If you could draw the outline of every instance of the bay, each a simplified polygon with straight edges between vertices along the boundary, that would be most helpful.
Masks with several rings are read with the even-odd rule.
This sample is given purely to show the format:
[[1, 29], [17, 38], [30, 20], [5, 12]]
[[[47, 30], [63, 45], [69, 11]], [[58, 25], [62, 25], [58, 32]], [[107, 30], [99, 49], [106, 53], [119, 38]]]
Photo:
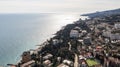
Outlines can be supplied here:
[[43, 42], [47, 39], [48, 39], [53, 36], [52, 34], [56, 33], [56, 31], [60, 30], [62, 26], [65, 26], [67, 24], [72, 23], [80, 18], [85, 18], [83, 17], [82, 17], [78, 14], [0, 14], [0, 66], [4, 66], [6, 67], [6, 64], [12, 63], [13, 64], [17, 63], [17, 61], [18, 63], [21, 57], [21, 54], [25, 51], [32, 49], [36, 49], [38, 47], [35, 45], [40, 44]]

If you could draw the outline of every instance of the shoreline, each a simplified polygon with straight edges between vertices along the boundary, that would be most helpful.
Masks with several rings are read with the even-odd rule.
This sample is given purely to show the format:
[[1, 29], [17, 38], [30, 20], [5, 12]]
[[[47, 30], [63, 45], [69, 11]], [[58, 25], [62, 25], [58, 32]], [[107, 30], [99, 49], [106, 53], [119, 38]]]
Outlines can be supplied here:
[[[35, 24], [35, 26], [34, 27], [36, 27], [36, 23], [38, 23], [39, 25], [37, 25], [37, 26], [39, 26], [38, 29], [37, 29], [38, 31], [30, 32], [30, 31], [32, 31], [33, 29], [31, 30], [31, 28], [30, 28], [30, 31], [27, 31], [27, 32], [29, 32], [29, 33], [26, 33], [26, 31], [23, 30], [23, 31], [20, 30], [20, 34], [19, 33], [15, 33], [16, 34], [12, 33], [13, 34], [15, 35], [13, 37], [11, 35], [7, 35], [7, 33], [5, 35], [10, 36], [10, 37], [9, 37], [10, 39], [8, 40], [13, 41], [11, 43], [9, 43], [9, 41], [8, 42], [3, 43], [4, 45], [2, 45], [2, 47], [0, 47], [4, 49], [4, 45], [6, 45], [6, 50], [5, 51], [7, 51], [7, 52], [3, 52], [4, 50], [1, 50], [0, 53], [2, 53], [0, 57], [1, 57], [1, 62], [0, 62], [1, 64], [0, 65], [2, 65], [2, 66], [6, 66], [7, 63], [16, 63], [19, 59], [20, 56], [21, 56], [22, 53], [25, 51], [29, 50], [29, 49], [33, 49], [37, 47], [35, 46], [37, 44], [43, 43], [43, 41], [45, 41], [46, 39], [49, 39], [49, 37], [52, 33], [54, 33], [59, 30], [59, 29], [63, 25], [67, 24], [67, 22], [65, 24], [63, 23], [63, 24], [60, 24], [60, 22], [57, 22], [55, 23], [53, 22], [53, 24], [51, 24], [52, 23], [51, 21], [49, 21], [49, 17], [51, 17], [52, 15], [49, 16], [49, 17], [47, 16], [48, 17], [48, 21], [45, 23], [45, 27], [43, 26], [43, 30], [45, 30], [46, 31], [45, 33], [43, 32], [43, 34], [41, 34], [42, 32], [41, 30], [42, 28], [41, 27], [43, 24], [40, 23], [41, 21], [39, 23], [38, 22], [34, 22], [33, 25]], [[63, 18], [69, 18], [69, 17], [68, 17], [65, 15], [65, 17], [62, 17], [61, 18], [57, 15], [54, 16], [57, 17], [58, 16], [58, 19], [57, 20], [60, 20], [60, 19], [63, 20], [62, 22], [64, 22], [64, 20], [66, 21], [69, 21]], [[15, 49], [16, 51], [14, 51], [14, 46], [13, 45], [18, 46], [18, 49]], [[9, 50], [9, 47], [8, 46], [10, 46], [9, 44], [11, 44], [11, 47], [13, 46], [13, 48], [10, 48], [10, 49], [12, 49], [12, 50]], [[17, 35], [17, 39], [16, 40], [12, 40], [12, 38], [16, 38]], [[77, 18], [77, 16], [76, 15], [73, 15], [74, 18]], [[7, 39], [1, 40], [1, 43], [2, 43], [2, 41], [5, 41]], [[52, 21], [54, 21], [54, 19], [56, 19], [56, 18], [52, 18]], [[22, 37], [18, 38], [18, 35], [20, 35]], [[25, 27], [26, 28], [26, 26], [25, 25], [29, 26], [29, 24], [28, 25], [26, 24], [24, 25]], [[32, 33], [35, 33], [35, 34], [33, 34], [33, 37], [31, 36]], [[8, 58], [8, 61], [4, 61], [7, 60], [5, 58]], [[47, 28], [46, 26], [48, 26], [48, 30], [46, 30]], [[26, 34], [30, 34], [30, 36], [29, 35], [26, 35]], [[25, 37], [28, 37], [28, 39], [27, 38], [25, 39]], [[49, 28], [49, 26], [53, 26]], [[50, 33], [49, 33], [49, 29], [50, 29]], [[14, 52], [14, 53], [12, 53], [12, 54], [10, 52]], [[14, 16], [13, 17], [11, 16], [12, 18], [14, 18]], [[45, 19], [46, 22], [47, 18]], [[54, 25], [58, 24], [57, 26]], [[26, 30], [29, 29], [28, 27]], [[71, 18], [71, 15], [70, 15], [70, 18]], [[55, 29], [55, 27], [58, 27]], [[5, 56], [2, 56], [2, 55], [5, 55]], [[19, 17], [19, 15], [17, 15]], [[25, 18], [23, 17], [23, 19]], [[14, 21], [13, 19], [12, 21]], [[6, 24], [8, 23], [6, 22]], [[40, 31], [39, 33], [38, 31]], [[48, 34], [47, 36], [46, 34]], [[23, 35], [25, 35], [24, 37]], [[36, 36], [38, 36], [37, 38]], [[22, 38], [24, 38], [23, 40]], [[11, 54], [10, 56], [9, 54]], [[19, 23], [22, 24], [22, 23]], [[6, 29], [9, 30], [9, 29]], [[5, 16], [6, 17], [6, 15]], [[26, 16], [26, 17], [28, 17]], [[41, 17], [41, 18], [43, 18]], [[34, 19], [33, 20], [34, 21]], [[48, 23], [46, 24], [46, 23]], [[47, 25], [47, 24], [49, 24]], [[46, 32], [48, 32], [46, 33]], [[49, 35], [49, 34], [51, 34]], [[12, 45], [12, 44], [14, 44]], [[24, 46], [22, 47], [22, 46]], [[19, 48], [21, 48], [19, 49]], [[22, 15], [21, 15], [22, 16]], [[31, 15], [30, 15], [31, 16]], [[62, 15], [63, 16], [63, 15]], [[8, 17], [7, 17], [8, 18]], [[20, 17], [21, 18], [21, 17]], [[21, 20], [22, 21], [22, 20]], [[15, 22], [16, 23], [16, 22]], [[24, 24], [24, 23], [23, 23]], [[30, 24], [31, 25], [31, 24]], [[51, 24], [51, 25], [50, 24]], [[60, 24], [60, 25], [59, 24]], [[40, 25], [40, 26], [39, 25]], [[8, 26], [9, 27], [9, 26]], [[21, 27], [21, 26], [20, 26]], [[55, 27], [54, 27], [55, 26]], [[23, 29], [23, 28], [22, 28]], [[53, 28], [54, 28], [54, 29]], [[19, 30], [18, 30], [19, 31]], [[4, 31], [3, 31], [4, 32]], [[10, 32], [11, 33], [11, 32]], [[23, 33], [23, 34], [22, 33]], [[24, 33], [25, 33], [25, 34]], [[37, 34], [38, 33], [38, 34]], [[21, 35], [22, 35], [22, 36]], [[45, 35], [46, 35], [46, 36]], [[4, 36], [5, 37], [5, 36]], [[1, 38], [2, 39], [2, 38]], [[21, 39], [20, 38], [21, 38]], [[20, 40], [20, 41], [19, 40]], [[19, 42], [18, 42], [19, 41]], [[7, 45], [8, 45], [8, 46]], [[2, 52], [3, 52], [3, 53]], [[10, 58], [10, 59], [9, 59]]]
[[[117, 29], [114, 29], [114, 24], [110, 24], [115, 22], [111, 21], [111, 23], [106, 22], [107, 19], [105, 17], [101, 17], [104, 18], [106, 19], [104, 20], [103, 20], [99, 17], [95, 17], [95, 18], [83, 20], [80, 19], [76, 21], [71, 24], [67, 24], [64, 28], [56, 32], [56, 36], [51, 37], [50, 39], [45, 41], [42, 45], [37, 45], [40, 46], [38, 49], [33, 50], [32, 54], [28, 51], [23, 52], [22, 59], [18, 65], [22, 66], [23, 63], [23, 65], [25, 64], [29, 66], [29, 65], [33, 65], [31, 64], [34, 63], [35, 66], [55, 66], [60, 67], [61, 65], [71, 66], [71, 67], [74, 66], [86, 65], [87, 66], [97, 66], [95, 65], [101, 66], [106, 65], [105, 61], [109, 61], [108, 63], [113, 62], [114, 64], [112, 65], [116, 65], [115, 63], [115, 59], [114, 55], [118, 57], [117, 58], [118, 61], [117, 64], [119, 64], [119, 56], [116, 55], [119, 54], [119, 48], [117, 52], [116, 50], [117, 54], [115, 54], [112, 51], [112, 50], [114, 51], [114, 49], [117, 45], [113, 45], [112, 41], [113, 39], [106, 38], [103, 34], [106, 27], [104, 26], [103, 28], [103, 24], [104, 25], [108, 26], [108, 32], [111, 27], [113, 31]], [[32, 60], [34, 60], [35, 61], [31, 63], [26, 63]], [[112, 42], [109, 42], [108, 42], [104, 39], [108, 39], [108, 40]], [[112, 45], [112, 48], [111, 47], [111, 46], [105, 44], [109, 44]], [[111, 51], [110, 51], [109, 47], [110, 48], [112, 49]], [[112, 16], [113, 15], [109, 16], [112, 17]], [[107, 48], [108, 46], [109, 48]], [[91, 63], [92, 62], [94, 63]], [[75, 65], [76, 64], [78, 65]]]
[[[70, 24], [75, 24], [73, 23], [77, 21], [76, 20], [71, 23], [69, 23], [63, 26], [57, 31], [55, 32], [57, 33], [52, 34], [52, 37], [49, 38], [44, 41], [43, 43], [36, 45], [34, 46], [41, 46], [39, 47], [34, 49], [26, 50], [28, 51], [32, 51], [32, 53], [35, 53], [39, 51], [44, 47], [49, 44], [44, 44], [50, 40], [50, 39], [55, 38], [56, 38], [57, 35], [58, 37], [57, 32], [59, 32], [60, 30], [64, 30], [63, 27], [65, 27]], [[89, 19], [88, 16], [82, 16], [83, 17], [82, 20]], [[15, 65], [16, 67], [16, 64], [7, 64], [8, 66], [11, 65], [9, 66], [13, 65], [14, 66]], [[17, 64], [17, 66], [20, 61], [21, 63], [21, 59], [22, 59], [21, 57]], [[23, 54], [25, 52], [24, 50]], [[81, 17], [81, 15], [79, 16]], [[80, 17], [79, 19], [81, 19]]]
[[[43, 42], [47, 40], [48, 40], [54, 36], [55, 36], [56, 31], [55, 33], [53, 31], [54, 35], [52, 34], [52, 37], [49, 38], [47, 39], [44, 39], [44, 41]], [[34, 49], [35, 50], [35, 49], [38, 49], [36, 48], [36, 44], [34, 48], [30, 48], [30, 49]], [[25, 49], [25, 51], [29, 51], [29, 49]], [[57, 31], [59, 31], [62, 28], [58, 29]], [[68, 24], [63, 25], [64, 26]], [[42, 42], [41, 44], [43, 44]], [[24, 51], [20, 55], [22, 54]], [[17, 57], [17, 58], [19, 58]], [[21, 57], [20, 58], [21, 59]], [[73, 23], [73, 22], [72, 22]], [[39, 44], [39, 43], [38, 44]], [[35, 48], [35, 49], [34, 48]], [[18, 61], [18, 60], [17, 60]], [[6, 65], [5, 66], [6, 66]]]

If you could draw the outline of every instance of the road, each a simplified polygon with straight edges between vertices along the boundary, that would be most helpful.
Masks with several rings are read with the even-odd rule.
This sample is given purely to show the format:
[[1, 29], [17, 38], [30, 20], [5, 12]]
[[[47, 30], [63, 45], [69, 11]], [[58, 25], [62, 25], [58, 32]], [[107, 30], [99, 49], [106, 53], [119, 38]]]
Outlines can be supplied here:
[[[78, 67], [78, 63], [79, 65], [78, 60], [78, 56], [75, 52], [74, 54], [75, 55], [74, 60], [74, 67]], [[71, 44], [72, 43], [68, 42], [69, 46], [69, 50], [71, 50]]]
[[71, 46], [70, 42], [68, 42], [69, 46], [69, 50], [71, 51]]
[[74, 63], [74, 67], [78, 67], [78, 55], [75, 53]]

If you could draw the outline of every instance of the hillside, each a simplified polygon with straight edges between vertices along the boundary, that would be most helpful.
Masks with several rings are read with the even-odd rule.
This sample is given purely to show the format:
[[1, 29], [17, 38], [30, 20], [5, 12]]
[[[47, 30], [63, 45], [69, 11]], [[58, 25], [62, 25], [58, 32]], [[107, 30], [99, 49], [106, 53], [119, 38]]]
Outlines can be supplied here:
[[120, 14], [120, 8], [112, 10], [110, 10], [98, 12], [85, 14], [81, 15], [83, 16], [87, 16], [91, 18], [98, 17], [102, 17], [111, 15], [115, 15], [118, 14], [116, 15]]

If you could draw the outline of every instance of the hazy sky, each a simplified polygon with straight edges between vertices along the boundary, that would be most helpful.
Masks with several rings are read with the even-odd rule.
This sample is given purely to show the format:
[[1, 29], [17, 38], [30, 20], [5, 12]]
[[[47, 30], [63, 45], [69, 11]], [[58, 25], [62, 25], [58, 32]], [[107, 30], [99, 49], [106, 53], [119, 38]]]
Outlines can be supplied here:
[[120, 8], [120, 0], [0, 0], [0, 13], [82, 13], [91, 12], [100, 11], [112, 9]]

